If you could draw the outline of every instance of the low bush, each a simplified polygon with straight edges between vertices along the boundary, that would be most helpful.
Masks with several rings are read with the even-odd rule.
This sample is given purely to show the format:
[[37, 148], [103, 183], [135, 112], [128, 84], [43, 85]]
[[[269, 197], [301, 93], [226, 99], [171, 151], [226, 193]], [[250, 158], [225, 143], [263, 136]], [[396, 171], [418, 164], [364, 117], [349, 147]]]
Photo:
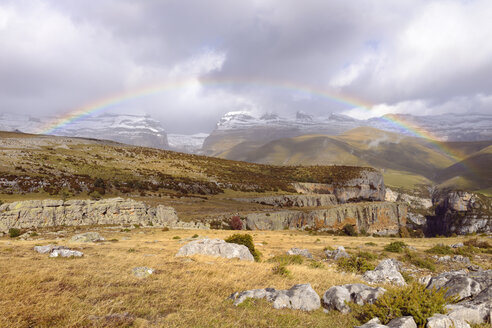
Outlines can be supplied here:
[[178, 240], [182, 238], [179, 236], [174, 236], [172, 239]]
[[402, 253], [407, 246], [407, 244], [401, 241], [394, 241], [396, 242], [392, 242], [384, 247], [384, 250], [389, 252], [398, 253]]
[[21, 230], [16, 228], [10, 228], [8, 231], [8, 233], [10, 237], [11, 238], [15, 238], [21, 235]]
[[411, 236], [409, 230], [404, 226], [403, 226], [399, 228], [399, 237], [402, 238], [410, 238]]
[[300, 255], [295, 255], [281, 254], [283, 255], [278, 255], [273, 257], [268, 260], [268, 262], [275, 263], [286, 266], [286, 265], [290, 265], [294, 264], [295, 265], [299, 265], [303, 263], [304, 261], [304, 257]]
[[358, 234], [354, 226], [350, 224], [346, 224], [342, 229], [342, 233], [348, 236], [357, 236]]
[[352, 272], [362, 274], [370, 270], [374, 270], [375, 265], [364, 258], [352, 255], [348, 258], [340, 258], [337, 262], [337, 267], [339, 271]]
[[243, 223], [240, 217], [238, 216], [233, 216], [230, 221], [229, 224], [231, 230], [242, 230], [243, 228]]
[[377, 246], [377, 244], [373, 242], [368, 242], [366, 243], [365, 244], [365, 245], [370, 246]]
[[428, 318], [437, 313], [446, 313], [445, 305], [450, 302], [454, 301], [454, 299], [445, 297], [446, 289], [442, 289], [439, 291], [432, 289], [428, 290], [424, 286], [417, 283], [413, 283], [403, 288], [391, 288], [373, 304], [366, 304], [361, 306], [353, 303], [348, 303], [357, 319], [364, 322], [375, 317], [379, 318], [382, 324], [386, 324], [393, 319], [404, 316], [412, 316], [419, 327], [425, 327]]
[[191, 237], [193, 238], [197, 238], [200, 236], [197, 234], [195, 234]]
[[316, 269], [323, 269], [325, 267], [323, 263], [324, 262], [318, 261], [310, 261], [309, 266], [310, 267]]
[[433, 272], [437, 269], [433, 261], [424, 257], [418, 255], [417, 253], [413, 252], [407, 251], [403, 257], [400, 259], [403, 261], [411, 264], [418, 267], [422, 268], [427, 269]]
[[478, 238], [474, 238], [468, 240], [463, 243], [465, 246], [469, 246], [484, 249], [491, 249], [492, 247], [492, 245], [487, 241], [483, 241], [478, 239]]
[[366, 259], [367, 260], [371, 260], [369, 261], [375, 260], [379, 257], [378, 256], [377, 254], [363, 251], [359, 251], [356, 256], [362, 258]]
[[431, 254], [446, 255], [450, 255], [454, 254], [453, 248], [450, 247], [450, 246], [442, 244], [438, 244], [436, 245], [435, 245], [431, 248], [425, 251], [426, 252]]
[[255, 261], [257, 262], [260, 260], [261, 254], [260, 252], [256, 250], [254, 245], [252, 236], [248, 234], [234, 234], [224, 240], [229, 243], [233, 243], [246, 246], [249, 250], [250, 252], [253, 256]]
[[291, 271], [287, 269], [285, 265], [280, 264], [276, 264], [272, 269], [273, 273], [284, 277], [288, 277], [291, 276]]

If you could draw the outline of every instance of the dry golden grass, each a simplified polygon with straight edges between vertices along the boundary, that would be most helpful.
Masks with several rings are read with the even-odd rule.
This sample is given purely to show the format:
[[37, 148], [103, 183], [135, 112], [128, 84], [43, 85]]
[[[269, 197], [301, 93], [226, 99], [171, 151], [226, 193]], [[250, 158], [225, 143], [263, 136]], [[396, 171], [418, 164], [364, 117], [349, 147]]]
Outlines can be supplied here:
[[[287, 267], [293, 274], [289, 277], [276, 276], [272, 271], [274, 264], [264, 261], [257, 263], [200, 256], [190, 259], [173, 257], [180, 247], [195, 234], [212, 238], [225, 238], [234, 232], [228, 231], [194, 231], [150, 229], [136, 229], [129, 232], [120, 232], [110, 228], [96, 228], [107, 240], [118, 239], [112, 242], [80, 244], [69, 244], [68, 239], [75, 233], [75, 229], [67, 228], [65, 238], [58, 240], [53, 239], [53, 235], [41, 234], [44, 239], [36, 241], [24, 241], [5, 238], [0, 239], [0, 327], [116, 327], [123, 326], [146, 327], [273, 327], [351, 327], [357, 323], [353, 317], [336, 312], [324, 313], [322, 309], [309, 313], [292, 310], [275, 310], [265, 301], [248, 302], [243, 306], [235, 307], [227, 298], [231, 293], [248, 289], [271, 287], [285, 289], [299, 283], [310, 283], [321, 297], [330, 286], [347, 283], [360, 282], [360, 276], [337, 272], [334, 263], [325, 263], [322, 268], [311, 268], [308, 263]], [[317, 259], [322, 259], [325, 246], [343, 245], [354, 253], [360, 247], [367, 251], [379, 252], [394, 238], [313, 236], [303, 232], [291, 231], [252, 231], [252, 236], [264, 259], [283, 253], [292, 247], [308, 248]], [[54, 242], [84, 251], [84, 257], [75, 259], [53, 259], [33, 251], [32, 246]], [[419, 250], [424, 250], [440, 242], [448, 244], [463, 241], [463, 237], [440, 239], [404, 239]], [[131, 270], [138, 266], [148, 266], [158, 271], [154, 274], [141, 280], [133, 276]], [[369, 241], [374, 242], [376, 246], [364, 245]]]

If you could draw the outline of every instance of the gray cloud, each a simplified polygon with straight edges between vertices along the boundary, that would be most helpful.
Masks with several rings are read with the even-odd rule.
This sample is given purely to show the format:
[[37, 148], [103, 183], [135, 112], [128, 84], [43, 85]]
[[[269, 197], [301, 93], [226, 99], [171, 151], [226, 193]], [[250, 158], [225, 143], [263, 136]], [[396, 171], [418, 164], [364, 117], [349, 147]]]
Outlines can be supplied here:
[[[299, 110], [316, 113], [339, 112], [367, 116], [390, 112], [421, 114], [472, 111], [490, 112], [492, 89], [492, 45], [489, 40], [492, 23], [487, 15], [492, 9], [491, 1], [414, 1], [406, 0], [381, 2], [377, 0], [335, 2], [323, 1], [264, 0], [250, 1], [132, 1], [128, 0], [76, 1], [7, 0], [0, 3], [0, 112], [19, 112], [34, 115], [59, 114], [113, 95], [125, 94], [154, 85], [166, 86], [162, 92], [122, 103], [109, 109], [113, 112], [129, 112], [148, 113], [163, 121], [169, 131], [187, 133], [210, 130], [222, 113], [245, 108], [289, 114]], [[284, 87], [295, 85], [360, 99], [374, 106], [372, 113], [335, 102], [318, 94]], [[203, 83], [212, 79], [221, 83]], [[235, 80], [231, 85], [222, 81]]]

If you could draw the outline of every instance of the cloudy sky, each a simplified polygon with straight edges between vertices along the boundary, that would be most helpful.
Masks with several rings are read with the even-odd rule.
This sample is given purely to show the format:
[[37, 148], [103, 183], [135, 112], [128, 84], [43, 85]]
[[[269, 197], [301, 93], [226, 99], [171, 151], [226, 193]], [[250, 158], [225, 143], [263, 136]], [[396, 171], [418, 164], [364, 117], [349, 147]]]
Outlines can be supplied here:
[[[317, 114], [341, 112], [362, 118], [393, 112], [417, 114], [436, 114], [452, 112], [492, 112], [492, 0], [435, 1], [427, 0], [350, 0], [339, 1], [255, 0], [245, 1], [217, 0], [197, 1], [71, 0], [0, 0], [0, 113], [12, 112], [35, 116], [63, 114], [104, 99], [129, 98], [108, 108], [108, 112], [149, 114], [161, 120], [168, 131], [186, 133], [209, 131], [221, 115], [229, 111], [246, 110], [290, 115], [299, 110]], [[335, 101], [329, 97], [348, 99], [348, 103]]]

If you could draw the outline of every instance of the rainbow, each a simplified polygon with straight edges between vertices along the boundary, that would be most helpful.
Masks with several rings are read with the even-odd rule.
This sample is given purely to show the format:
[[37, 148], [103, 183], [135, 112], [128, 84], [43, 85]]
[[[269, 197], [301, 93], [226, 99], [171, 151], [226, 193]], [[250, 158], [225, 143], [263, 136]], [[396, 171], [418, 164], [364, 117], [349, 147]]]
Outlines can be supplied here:
[[[38, 134], [55, 134], [57, 130], [67, 126], [77, 121], [82, 120], [94, 114], [119, 105], [128, 101], [183, 88], [191, 85], [198, 80], [192, 79], [183, 79], [170, 82], [156, 84], [115, 94], [95, 101], [78, 108], [69, 111], [53, 120], [39, 130]], [[330, 100], [337, 103], [349, 106], [353, 108], [360, 108], [367, 111], [371, 111], [372, 105], [362, 100], [344, 95], [334, 93], [321, 89], [283, 81], [275, 81], [260, 79], [220, 78], [200, 78], [200, 84], [208, 87], [221, 86], [242, 85], [260, 87], [275, 88], [289, 91], [300, 92], [313, 95]], [[413, 123], [400, 117], [387, 115], [382, 118], [391, 124], [404, 130], [416, 137], [422, 138], [433, 144], [450, 157], [457, 162], [462, 160], [463, 158], [459, 156], [450, 148], [438, 140], [436, 136]]]

